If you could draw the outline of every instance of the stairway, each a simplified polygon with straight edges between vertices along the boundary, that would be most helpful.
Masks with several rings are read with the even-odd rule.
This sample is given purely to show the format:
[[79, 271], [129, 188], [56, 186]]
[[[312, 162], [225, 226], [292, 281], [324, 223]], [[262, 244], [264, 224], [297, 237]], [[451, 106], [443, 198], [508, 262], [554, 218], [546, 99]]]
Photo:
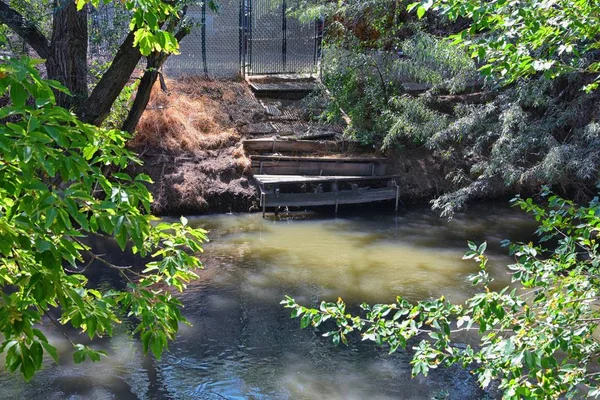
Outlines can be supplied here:
[[249, 83], [265, 110], [263, 118], [250, 126], [246, 135], [250, 138], [243, 141], [244, 150], [251, 160], [252, 171], [261, 191], [261, 205], [264, 216], [268, 208], [334, 205], [336, 213], [340, 204], [353, 204], [396, 199], [396, 210], [398, 205], [399, 189], [392, 175], [387, 175], [386, 159], [356, 142], [344, 140], [343, 127], [309, 121], [304, 114], [304, 106], [298, 93], [308, 94], [312, 90], [310, 82], [304, 81], [300, 82], [275, 80], [263, 80], [259, 83]]

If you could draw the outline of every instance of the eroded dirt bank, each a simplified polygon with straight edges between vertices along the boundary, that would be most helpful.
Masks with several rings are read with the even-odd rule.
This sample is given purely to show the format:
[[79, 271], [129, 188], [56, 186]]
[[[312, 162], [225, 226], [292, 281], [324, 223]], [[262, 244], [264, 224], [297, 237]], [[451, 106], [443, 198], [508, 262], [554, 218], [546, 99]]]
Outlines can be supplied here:
[[245, 156], [241, 147], [241, 142], [249, 124], [263, 113], [261, 105], [256, 100], [244, 82], [224, 82], [191, 77], [177, 80], [166, 80], [168, 92], [163, 92], [158, 84], [154, 87], [150, 102], [138, 126], [136, 136], [128, 145], [137, 152], [144, 163], [142, 167], [136, 168], [136, 172], [144, 172], [151, 176], [154, 182], [151, 188], [154, 197], [153, 212], [159, 215], [182, 214], [195, 214], [212, 212], [248, 211], [253, 209], [258, 201], [257, 190], [250, 179], [249, 161]]
[[[154, 197], [153, 212], [158, 215], [198, 214], [216, 212], [246, 212], [259, 210], [258, 188], [252, 177], [249, 160], [242, 147], [242, 140], [246, 137], [251, 126], [259, 125], [268, 119], [268, 112], [244, 81], [218, 81], [195, 77], [190, 77], [177, 80], [166, 80], [168, 92], [163, 92], [158, 84], [154, 88], [150, 102], [138, 126], [135, 138], [128, 145], [138, 153], [144, 164], [131, 172], [148, 174], [155, 181], [150, 187]], [[422, 149], [409, 149], [389, 155], [388, 173], [397, 175], [397, 182], [401, 189], [401, 199], [404, 204], [427, 203], [432, 199], [453, 189], [446, 177], [448, 173], [443, 163], [426, 150]]]

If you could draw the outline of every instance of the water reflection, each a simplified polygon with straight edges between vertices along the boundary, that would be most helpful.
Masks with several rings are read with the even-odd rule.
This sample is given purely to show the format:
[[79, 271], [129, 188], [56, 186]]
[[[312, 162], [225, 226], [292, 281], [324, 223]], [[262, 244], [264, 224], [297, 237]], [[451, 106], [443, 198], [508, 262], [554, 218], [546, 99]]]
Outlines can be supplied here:
[[478, 269], [474, 263], [461, 261], [468, 239], [489, 241], [492, 271], [499, 287], [508, 283], [505, 264], [510, 261], [498, 245], [501, 238], [527, 239], [533, 230], [531, 222], [518, 212], [488, 206], [457, 217], [449, 223], [424, 208], [408, 210], [400, 214], [349, 215], [335, 219], [317, 215], [310, 218], [280, 221], [264, 220], [258, 215], [227, 215], [193, 218], [191, 222], [209, 229], [212, 242], [205, 247], [206, 269], [182, 297], [186, 315], [193, 325], [182, 327], [179, 338], [160, 362], [142, 355], [139, 343], [122, 332], [112, 339], [95, 343], [109, 351], [109, 358], [100, 363], [75, 366], [70, 363], [66, 342], [50, 324], [46, 329], [63, 354], [61, 367], [49, 366], [29, 384], [23, 384], [18, 376], [0, 375], [0, 394], [6, 399], [130, 399], [429, 399], [433, 398], [478, 399], [484, 397], [469, 372], [457, 368], [436, 370], [427, 378], [410, 379], [410, 351], [388, 356], [385, 350], [354, 340], [350, 346], [337, 348], [313, 330], [300, 330], [298, 325], [278, 303], [286, 293], [305, 303], [317, 305], [320, 300], [342, 297], [352, 305], [362, 301], [389, 302], [398, 294], [413, 300], [444, 295], [454, 301], [461, 301], [473, 292], [465, 277]]

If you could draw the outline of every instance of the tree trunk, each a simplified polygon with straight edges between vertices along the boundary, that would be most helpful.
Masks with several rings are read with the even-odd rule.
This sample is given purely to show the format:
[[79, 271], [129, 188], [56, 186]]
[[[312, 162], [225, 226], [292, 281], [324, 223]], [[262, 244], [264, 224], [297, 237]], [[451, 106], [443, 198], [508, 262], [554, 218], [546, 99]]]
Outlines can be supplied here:
[[89, 97], [77, 111], [78, 117], [83, 121], [95, 125], [99, 125], [105, 120], [109, 113], [114, 102], [130, 78], [141, 57], [138, 47], [133, 47], [134, 37], [134, 33], [130, 32], [124, 40], [110, 66], [93, 90]]
[[[152, 89], [159, 75], [159, 70], [169, 57], [169, 54], [155, 52], [148, 56], [147, 61], [147, 68], [142, 77], [136, 93], [135, 100], [121, 129], [128, 132], [133, 133], [149, 101]], [[189, 32], [189, 28], [181, 28], [175, 35], [176, 39], [180, 42]]]
[[50, 56], [51, 50], [47, 39], [36, 25], [26, 19], [19, 13], [3, 1], [0, 1], [0, 22], [5, 24], [24, 40], [24, 41], [36, 51], [40, 58], [46, 59]]
[[76, 2], [72, 0], [56, 0], [53, 21], [53, 27], [50, 45], [51, 51], [46, 60], [46, 65], [48, 77], [60, 82], [69, 89], [73, 97], [68, 96], [62, 93], [56, 93], [57, 104], [66, 108], [78, 109], [87, 97], [88, 73], [87, 61], [88, 43], [88, 19], [87, 6], [78, 12]]
[[159, 56], [150, 55], [147, 60], [147, 68], [142, 77], [136, 93], [135, 99], [126, 119], [121, 129], [128, 132], [133, 133], [149, 101], [152, 88], [159, 75], [159, 69], [165, 61], [161, 61], [160, 54]]

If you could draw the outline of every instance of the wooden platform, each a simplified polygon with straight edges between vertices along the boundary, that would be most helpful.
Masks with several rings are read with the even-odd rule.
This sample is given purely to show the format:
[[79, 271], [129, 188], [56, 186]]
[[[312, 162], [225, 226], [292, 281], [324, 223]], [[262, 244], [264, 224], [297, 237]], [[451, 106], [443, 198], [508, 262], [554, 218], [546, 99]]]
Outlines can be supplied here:
[[254, 177], [261, 185], [265, 186], [286, 184], [299, 183], [297, 184], [308, 183], [323, 183], [346, 182], [360, 182], [380, 180], [392, 180], [397, 177], [393, 175], [377, 176], [325, 176], [303, 175], [254, 175]]
[[330, 175], [353, 176], [374, 176], [385, 175], [386, 169], [385, 159], [353, 159], [300, 157], [280, 156], [251, 156], [251, 166], [254, 174], [264, 175], [314, 175], [319, 176]]
[[279, 194], [261, 193], [261, 204], [263, 208], [268, 207], [288, 207], [292, 206], [297, 207], [312, 206], [335, 205], [337, 210], [337, 205], [344, 204], [355, 204], [389, 200], [393, 200], [398, 198], [398, 187], [390, 187], [390, 188], [359, 190], [353, 190], [333, 192], [315, 193], [287, 193]]

